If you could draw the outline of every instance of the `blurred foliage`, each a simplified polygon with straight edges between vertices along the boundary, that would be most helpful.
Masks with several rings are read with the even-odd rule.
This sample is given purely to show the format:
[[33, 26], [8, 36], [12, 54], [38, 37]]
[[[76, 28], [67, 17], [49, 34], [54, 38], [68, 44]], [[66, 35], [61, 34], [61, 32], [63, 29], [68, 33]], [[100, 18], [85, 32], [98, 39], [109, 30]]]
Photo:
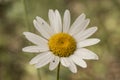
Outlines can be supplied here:
[[[93, 35], [93, 37], [97, 37], [101, 39], [100, 43], [92, 47], [87, 47], [98, 54], [100, 59], [99, 61], [87, 61], [88, 67], [89, 68], [83, 69], [79, 67], [78, 68], [78, 73], [74, 74], [69, 71], [68, 69], [61, 66], [60, 76], [61, 80], [120, 80], [120, 0], [0, 0], [0, 80], [38, 80], [37, 74], [37, 70], [32, 66], [28, 64], [29, 60], [35, 55], [31, 54], [27, 54], [21, 51], [22, 47], [26, 46], [28, 42], [21, 33], [25, 31], [30, 31], [35, 32], [32, 22], [33, 20], [36, 16], [40, 16], [46, 20], [48, 22], [48, 18], [47, 14], [49, 9], [58, 9], [63, 16], [65, 9], [69, 9], [71, 11], [72, 21], [78, 16], [82, 13], [86, 13], [87, 17], [91, 19], [91, 22], [89, 26], [93, 26], [95, 25], [99, 27], [99, 29], [96, 34]], [[56, 72], [56, 70], [52, 71], [48, 71], [48, 66], [39, 69], [41, 76], [42, 80], [55, 80]]]

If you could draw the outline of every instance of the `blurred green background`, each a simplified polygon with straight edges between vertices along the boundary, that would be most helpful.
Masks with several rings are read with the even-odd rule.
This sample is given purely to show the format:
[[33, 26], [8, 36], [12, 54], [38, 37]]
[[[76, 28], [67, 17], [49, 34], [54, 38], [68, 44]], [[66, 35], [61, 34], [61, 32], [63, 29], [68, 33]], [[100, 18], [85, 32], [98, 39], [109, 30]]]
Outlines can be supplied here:
[[[91, 19], [91, 23], [90, 23], [89, 27], [94, 26], [98, 26], [98, 31], [91, 37], [97, 37], [101, 39], [101, 42], [98, 44], [87, 48], [95, 52], [100, 57], [99, 61], [87, 61], [88, 67], [85, 69], [78, 67], [78, 73], [74, 74], [70, 72], [67, 68], [61, 67], [60, 76], [61, 80], [120, 80], [120, 0], [0, 0], [0, 80], [38, 80], [37, 71], [34, 66], [30, 65], [29, 64], [30, 59], [35, 56], [34, 54], [24, 53], [21, 49], [26, 46], [30, 45], [29, 41], [26, 40], [22, 33], [25, 31], [30, 31], [35, 33], [38, 32], [34, 29], [32, 20], [37, 16], [40, 16], [46, 20], [47, 22], [48, 20], [48, 10], [51, 9], [58, 9], [62, 15], [62, 17], [65, 10], [65, 9], [69, 9], [71, 13], [72, 21], [73, 22], [77, 16], [78, 16], [82, 13], [86, 13], [87, 17]], [[56, 80], [56, 70], [52, 71], [49, 71], [48, 66], [42, 67], [44, 68], [39, 69], [42, 80]]]

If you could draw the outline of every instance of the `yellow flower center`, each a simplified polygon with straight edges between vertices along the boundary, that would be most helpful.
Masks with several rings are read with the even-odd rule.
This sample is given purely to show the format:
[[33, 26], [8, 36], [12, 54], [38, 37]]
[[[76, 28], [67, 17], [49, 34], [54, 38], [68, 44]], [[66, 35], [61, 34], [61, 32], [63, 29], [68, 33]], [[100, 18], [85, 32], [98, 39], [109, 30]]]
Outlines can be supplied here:
[[51, 51], [56, 55], [60, 57], [67, 57], [74, 53], [74, 52], [76, 48], [76, 42], [74, 38], [68, 34], [64, 33], [59, 33], [54, 35], [49, 39], [49, 40], [48, 44]]

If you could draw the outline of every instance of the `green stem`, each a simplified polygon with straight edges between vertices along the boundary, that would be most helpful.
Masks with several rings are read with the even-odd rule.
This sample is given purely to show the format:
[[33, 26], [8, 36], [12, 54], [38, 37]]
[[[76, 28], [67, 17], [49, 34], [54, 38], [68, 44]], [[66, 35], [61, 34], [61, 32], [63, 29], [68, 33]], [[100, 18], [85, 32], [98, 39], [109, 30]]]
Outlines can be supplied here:
[[39, 69], [37, 69], [38, 80], [41, 80], [41, 78]]
[[57, 75], [57, 80], [59, 80], [59, 76], [60, 70], [60, 63], [58, 64]]

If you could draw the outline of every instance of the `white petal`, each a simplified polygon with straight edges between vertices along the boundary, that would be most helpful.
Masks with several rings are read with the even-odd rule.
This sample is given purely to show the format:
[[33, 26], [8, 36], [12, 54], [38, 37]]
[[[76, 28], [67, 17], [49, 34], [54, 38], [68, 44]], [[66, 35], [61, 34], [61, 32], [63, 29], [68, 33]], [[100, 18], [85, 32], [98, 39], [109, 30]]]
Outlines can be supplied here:
[[79, 49], [75, 51], [75, 55], [76, 55], [83, 59], [94, 60], [98, 60], [99, 59], [97, 55], [93, 52], [87, 49], [83, 48], [82, 48], [80, 49]]
[[23, 33], [28, 40], [33, 43], [37, 45], [48, 47], [47, 46], [48, 41], [41, 37], [33, 33], [29, 32], [25, 32]]
[[39, 23], [45, 26], [49, 27], [49, 25], [45, 20], [38, 16], [36, 18]]
[[74, 61], [75, 65], [76, 64], [82, 67], [82, 68], [86, 68], [87, 66], [86, 62], [80, 58], [78, 57], [80, 56], [73, 55], [69, 57]]
[[56, 18], [57, 23], [56, 26], [56, 32], [59, 32], [57, 33], [62, 32], [62, 23], [60, 14], [58, 10], [55, 10]]
[[55, 15], [54, 11], [50, 9], [48, 13], [48, 15], [51, 27], [54, 29], [55, 25]]
[[70, 59], [69, 58], [70, 63], [69, 67], [67, 68], [69, 68], [71, 72], [76, 73], [77, 73], [77, 68], [73, 61]]
[[93, 27], [89, 28], [84, 31], [80, 32], [77, 34], [73, 36], [76, 40], [78, 42], [79, 42], [89, 37], [97, 31], [97, 27]]
[[58, 66], [59, 62], [59, 57], [58, 56], [54, 56], [54, 57], [50, 62], [49, 70], [53, 70]]
[[71, 27], [72, 30], [76, 24], [77, 25], [83, 21], [84, 21], [85, 17], [86, 17], [84, 13], [82, 13], [74, 22]]
[[54, 29], [55, 33], [58, 33], [62, 31], [62, 28], [61, 17], [58, 11], [56, 9], [55, 13], [53, 10], [49, 10], [48, 17], [49, 15], [49, 20], [52, 28]]
[[27, 46], [29, 47], [24, 47], [22, 50], [22, 51], [27, 52], [31, 52], [31, 53], [35, 52], [35, 53], [47, 51], [50, 49], [48, 47], [38, 46]]
[[45, 27], [40, 23], [35, 20], [33, 20], [33, 23], [35, 27], [41, 34], [44, 38], [49, 39], [51, 35], [47, 32]]
[[81, 22], [77, 25], [75, 25], [73, 29], [72, 28], [71, 32], [68, 32], [72, 35], [76, 35], [75, 34], [85, 30], [85, 29], [88, 25], [90, 21], [90, 19], [87, 19]]
[[51, 53], [49, 52], [45, 52], [41, 53], [34, 57], [29, 63], [31, 64], [35, 64], [39, 62], [40, 60], [45, 59], [47, 59], [45, 58], [51, 55]]
[[78, 42], [77, 47], [78, 48], [80, 48], [93, 45], [98, 43], [99, 41], [100, 43], [100, 39], [94, 38], [90, 38], [92, 39], [88, 39]]
[[63, 21], [63, 32], [67, 33], [69, 29], [71, 20], [70, 14], [69, 10], [66, 10], [64, 14]]
[[61, 58], [61, 64], [66, 67], [68, 67], [70, 64], [70, 62], [68, 58], [62, 57]]
[[53, 54], [50, 53], [49, 55], [42, 57], [40, 57], [38, 63], [35, 64], [36, 69], [37, 68], [40, 68], [48, 64], [53, 58], [54, 57]]
[[37, 16], [36, 18], [39, 24], [43, 26], [42, 27], [45, 31], [46, 29], [46, 33], [47, 32], [52, 36], [54, 34], [53, 30], [46, 21], [45, 21], [40, 17]]

